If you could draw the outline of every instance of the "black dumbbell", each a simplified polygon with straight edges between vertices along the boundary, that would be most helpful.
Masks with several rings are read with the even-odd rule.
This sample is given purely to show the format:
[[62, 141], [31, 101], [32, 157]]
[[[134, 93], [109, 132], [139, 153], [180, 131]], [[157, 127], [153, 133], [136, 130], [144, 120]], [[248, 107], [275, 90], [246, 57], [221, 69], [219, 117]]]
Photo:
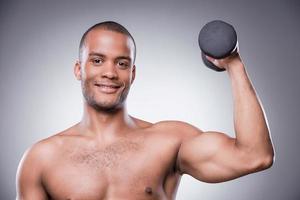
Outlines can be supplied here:
[[232, 25], [220, 20], [215, 20], [206, 24], [201, 30], [199, 34], [198, 41], [200, 48], [202, 52], [202, 59], [205, 65], [210, 68], [216, 71], [223, 71], [226, 69], [222, 69], [216, 66], [204, 56], [207, 55], [213, 58], [217, 59], [221, 59], [229, 56], [237, 51], [238, 46], [237, 35], [235, 30]]

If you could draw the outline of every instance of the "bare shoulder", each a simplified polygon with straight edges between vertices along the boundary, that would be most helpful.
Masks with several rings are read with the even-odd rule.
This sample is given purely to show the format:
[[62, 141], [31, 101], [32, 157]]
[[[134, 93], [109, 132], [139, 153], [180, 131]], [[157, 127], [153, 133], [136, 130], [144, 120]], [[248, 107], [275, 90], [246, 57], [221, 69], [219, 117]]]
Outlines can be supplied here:
[[43, 164], [49, 160], [51, 154], [53, 154], [53, 152], [55, 149], [55, 141], [54, 137], [50, 137], [45, 139], [44, 139], [37, 142], [32, 145], [28, 148], [26, 150], [23, 155], [21, 162], [21, 164], [32, 165], [34, 165], [34, 167], [38, 167], [41, 166], [41, 168]]
[[35, 165], [35, 167], [41, 166], [41, 168], [43, 164], [47, 164], [47, 162], [51, 162], [51, 160], [55, 154], [55, 153], [59, 148], [57, 147], [61, 147], [65, 144], [64, 143], [62, 138], [67, 135], [69, 131], [70, 133], [70, 129], [67, 129], [67, 130], [54, 134], [48, 137], [38, 141], [27, 148], [23, 155], [20, 165], [24, 164], [31, 165]]
[[16, 177], [17, 199], [47, 199], [43, 184], [45, 179], [44, 180], [44, 175], [47, 170], [57, 163], [57, 158], [59, 154], [59, 148], [56, 148], [63, 145], [61, 133], [59, 133], [39, 141], [30, 146], [24, 153], [18, 167]]
[[199, 128], [189, 123], [183, 121], [175, 120], [165, 120], [152, 123], [139, 119], [132, 117], [135, 122], [138, 126], [140, 128], [146, 130], [150, 130], [148, 131], [152, 133], [152, 135], [155, 135], [160, 138], [166, 139], [174, 139], [178, 142], [182, 142], [186, 140], [186, 139], [190, 139], [195, 137], [202, 133], [203, 131]]
[[50, 144], [50, 139], [44, 139], [40, 141], [39, 141], [32, 145], [25, 151], [19, 164], [16, 176], [17, 180], [17, 187], [19, 191], [17, 192], [22, 192], [24, 188], [23, 186], [26, 185], [38, 185], [40, 182], [42, 178], [42, 174], [44, 169], [48, 164], [50, 159], [53, 152], [53, 145]]
[[165, 133], [168, 133], [178, 137], [182, 140], [186, 140], [187, 139], [192, 138], [202, 133], [203, 131], [197, 127], [189, 123], [181, 121], [173, 120], [163, 120], [165, 121], [160, 121], [154, 124], [153, 126], [161, 131]]

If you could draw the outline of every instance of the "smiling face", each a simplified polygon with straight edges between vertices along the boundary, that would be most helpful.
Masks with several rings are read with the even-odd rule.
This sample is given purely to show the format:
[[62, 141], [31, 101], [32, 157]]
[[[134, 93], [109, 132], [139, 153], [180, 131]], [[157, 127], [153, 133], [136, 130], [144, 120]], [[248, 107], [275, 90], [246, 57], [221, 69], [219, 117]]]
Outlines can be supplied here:
[[134, 58], [134, 43], [129, 37], [121, 33], [116, 32], [99, 28], [90, 31], [87, 35], [83, 46], [80, 61], [77, 62], [75, 66], [74, 71], [76, 78], [81, 81], [81, 85], [84, 98], [88, 104], [97, 110], [111, 111], [120, 108], [124, 105], [127, 96], [131, 85], [135, 77], [135, 67], [133, 62]]

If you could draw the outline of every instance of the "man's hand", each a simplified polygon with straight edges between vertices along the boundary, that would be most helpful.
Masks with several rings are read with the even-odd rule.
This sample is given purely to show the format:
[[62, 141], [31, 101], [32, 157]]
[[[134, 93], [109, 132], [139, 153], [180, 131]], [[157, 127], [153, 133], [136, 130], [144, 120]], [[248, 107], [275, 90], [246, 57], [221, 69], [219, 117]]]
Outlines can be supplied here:
[[215, 59], [211, 57], [206, 55], [207, 60], [208, 60], [214, 64], [216, 66], [227, 71], [229, 70], [229, 68], [235, 65], [243, 65], [241, 58], [238, 52], [236, 52], [227, 57], [222, 59]]

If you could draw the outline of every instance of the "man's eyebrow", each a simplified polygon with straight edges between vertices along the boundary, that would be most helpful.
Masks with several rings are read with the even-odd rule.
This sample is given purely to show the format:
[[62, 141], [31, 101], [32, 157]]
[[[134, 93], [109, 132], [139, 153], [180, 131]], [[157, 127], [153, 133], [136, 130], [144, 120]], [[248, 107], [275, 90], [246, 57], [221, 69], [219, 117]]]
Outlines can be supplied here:
[[131, 58], [128, 56], [120, 56], [116, 58], [119, 59], [125, 59], [131, 61]]
[[88, 54], [90, 55], [88, 56], [96, 56], [105, 57], [105, 55], [100, 53], [92, 52]]
[[[107, 57], [103, 54], [95, 52], [92, 52], [88, 54], [90, 58], [90, 56], [94, 56], [105, 57], [103, 58]], [[119, 56], [115, 59], [119, 60], [121, 59], [125, 59], [131, 62], [132, 59], [128, 56]]]

